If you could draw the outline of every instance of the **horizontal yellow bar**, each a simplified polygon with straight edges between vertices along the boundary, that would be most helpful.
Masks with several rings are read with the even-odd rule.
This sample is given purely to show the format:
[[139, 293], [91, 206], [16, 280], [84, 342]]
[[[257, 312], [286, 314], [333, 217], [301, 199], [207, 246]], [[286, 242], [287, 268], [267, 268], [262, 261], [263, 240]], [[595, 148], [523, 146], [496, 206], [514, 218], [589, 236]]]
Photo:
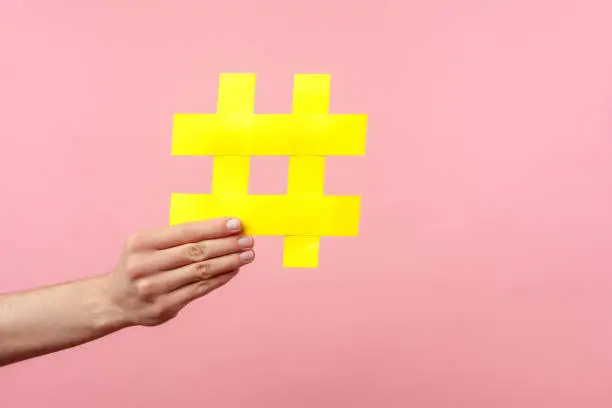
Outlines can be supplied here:
[[319, 251], [320, 241], [319, 237], [307, 236], [286, 236], [284, 239], [283, 264], [284, 267], [295, 268], [316, 268], [318, 264]]
[[170, 220], [171, 225], [213, 218], [230, 216], [240, 218], [243, 222], [247, 233], [254, 235], [271, 235], [356, 236], [358, 232], [360, 207], [360, 196], [324, 196], [312, 197], [285, 195], [260, 195], [228, 196], [209, 194], [185, 194], [173, 193], [171, 197]]
[[271, 114], [228, 113], [226, 114], [175, 114], [174, 121], [172, 151], [173, 155], [335, 155], [364, 155], [365, 145], [367, 122], [367, 115], [355, 114]]

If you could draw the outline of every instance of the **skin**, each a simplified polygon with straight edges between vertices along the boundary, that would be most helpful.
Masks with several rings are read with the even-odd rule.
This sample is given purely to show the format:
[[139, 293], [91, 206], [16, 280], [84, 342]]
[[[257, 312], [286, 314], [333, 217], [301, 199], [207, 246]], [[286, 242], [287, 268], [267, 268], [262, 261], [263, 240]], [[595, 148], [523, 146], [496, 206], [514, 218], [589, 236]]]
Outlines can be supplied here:
[[59, 351], [91, 341], [132, 326], [156, 326], [173, 318], [189, 303], [224, 285], [237, 275], [241, 267], [254, 260], [253, 237], [243, 235], [240, 220], [223, 218], [140, 232], [130, 237], [115, 268], [109, 273], [82, 280], [16, 293], [0, 295], [0, 366]]

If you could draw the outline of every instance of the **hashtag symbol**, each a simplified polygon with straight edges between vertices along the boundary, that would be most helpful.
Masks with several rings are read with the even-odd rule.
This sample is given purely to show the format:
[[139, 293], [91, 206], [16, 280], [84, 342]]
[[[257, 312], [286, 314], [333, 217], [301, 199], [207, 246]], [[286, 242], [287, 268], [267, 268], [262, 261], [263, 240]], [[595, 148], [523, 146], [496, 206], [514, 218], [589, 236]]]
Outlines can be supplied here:
[[[174, 114], [172, 155], [214, 156], [212, 194], [195, 194], [171, 193], [170, 225], [210, 218], [233, 216], [240, 218], [245, 226], [245, 233], [263, 236], [275, 235], [284, 237], [283, 266], [311, 268], [318, 265], [320, 236], [356, 236], [358, 232], [360, 209], [360, 196], [333, 196], [324, 194], [325, 156], [364, 155], [367, 116], [359, 114], [329, 114], [330, 76], [323, 74], [299, 74], [294, 76], [293, 107], [291, 114], [254, 114], [256, 74], [220, 74], [216, 114]], [[248, 193], [250, 156], [279, 156], [289, 156], [287, 195], [260, 195]]]

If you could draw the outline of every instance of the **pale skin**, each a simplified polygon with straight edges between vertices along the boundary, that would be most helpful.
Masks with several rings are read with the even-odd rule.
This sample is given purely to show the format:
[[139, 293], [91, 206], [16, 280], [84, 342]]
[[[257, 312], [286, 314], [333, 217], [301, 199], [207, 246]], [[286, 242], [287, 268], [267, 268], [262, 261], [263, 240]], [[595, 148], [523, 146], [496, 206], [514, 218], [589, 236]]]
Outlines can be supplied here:
[[0, 295], [0, 366], [55, 352], [86, 343], [131, 326], [155, 326], [172, 319], [189, 303], [224, 285], [237, 275], [240, 268], [254, 260], [253, 238], [243, 234], [240, 220], [223, 218], [146, 231], [135, 234], [127, 240], [124, 251], [114, 269], [109, 273], [82, 280], [16, 293]]

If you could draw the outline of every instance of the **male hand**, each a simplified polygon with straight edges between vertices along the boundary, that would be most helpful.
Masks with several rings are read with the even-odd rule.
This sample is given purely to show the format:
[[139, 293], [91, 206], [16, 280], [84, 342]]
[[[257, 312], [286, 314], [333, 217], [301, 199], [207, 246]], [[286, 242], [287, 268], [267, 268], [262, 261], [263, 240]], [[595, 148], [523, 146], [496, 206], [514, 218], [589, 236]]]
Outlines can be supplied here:
[[254, 257], [252, 237], [243, 235], [240, 220], [224, 218], [179, 225], [137, 233], [128, 239], [124, 252], [117, 266], [105, 279], [105, 290], [123, 325], [156, 326], [174, 317], [190, 302], [205, 295], [229, 282], [238, 272], [240, 267], [253, 261]]

